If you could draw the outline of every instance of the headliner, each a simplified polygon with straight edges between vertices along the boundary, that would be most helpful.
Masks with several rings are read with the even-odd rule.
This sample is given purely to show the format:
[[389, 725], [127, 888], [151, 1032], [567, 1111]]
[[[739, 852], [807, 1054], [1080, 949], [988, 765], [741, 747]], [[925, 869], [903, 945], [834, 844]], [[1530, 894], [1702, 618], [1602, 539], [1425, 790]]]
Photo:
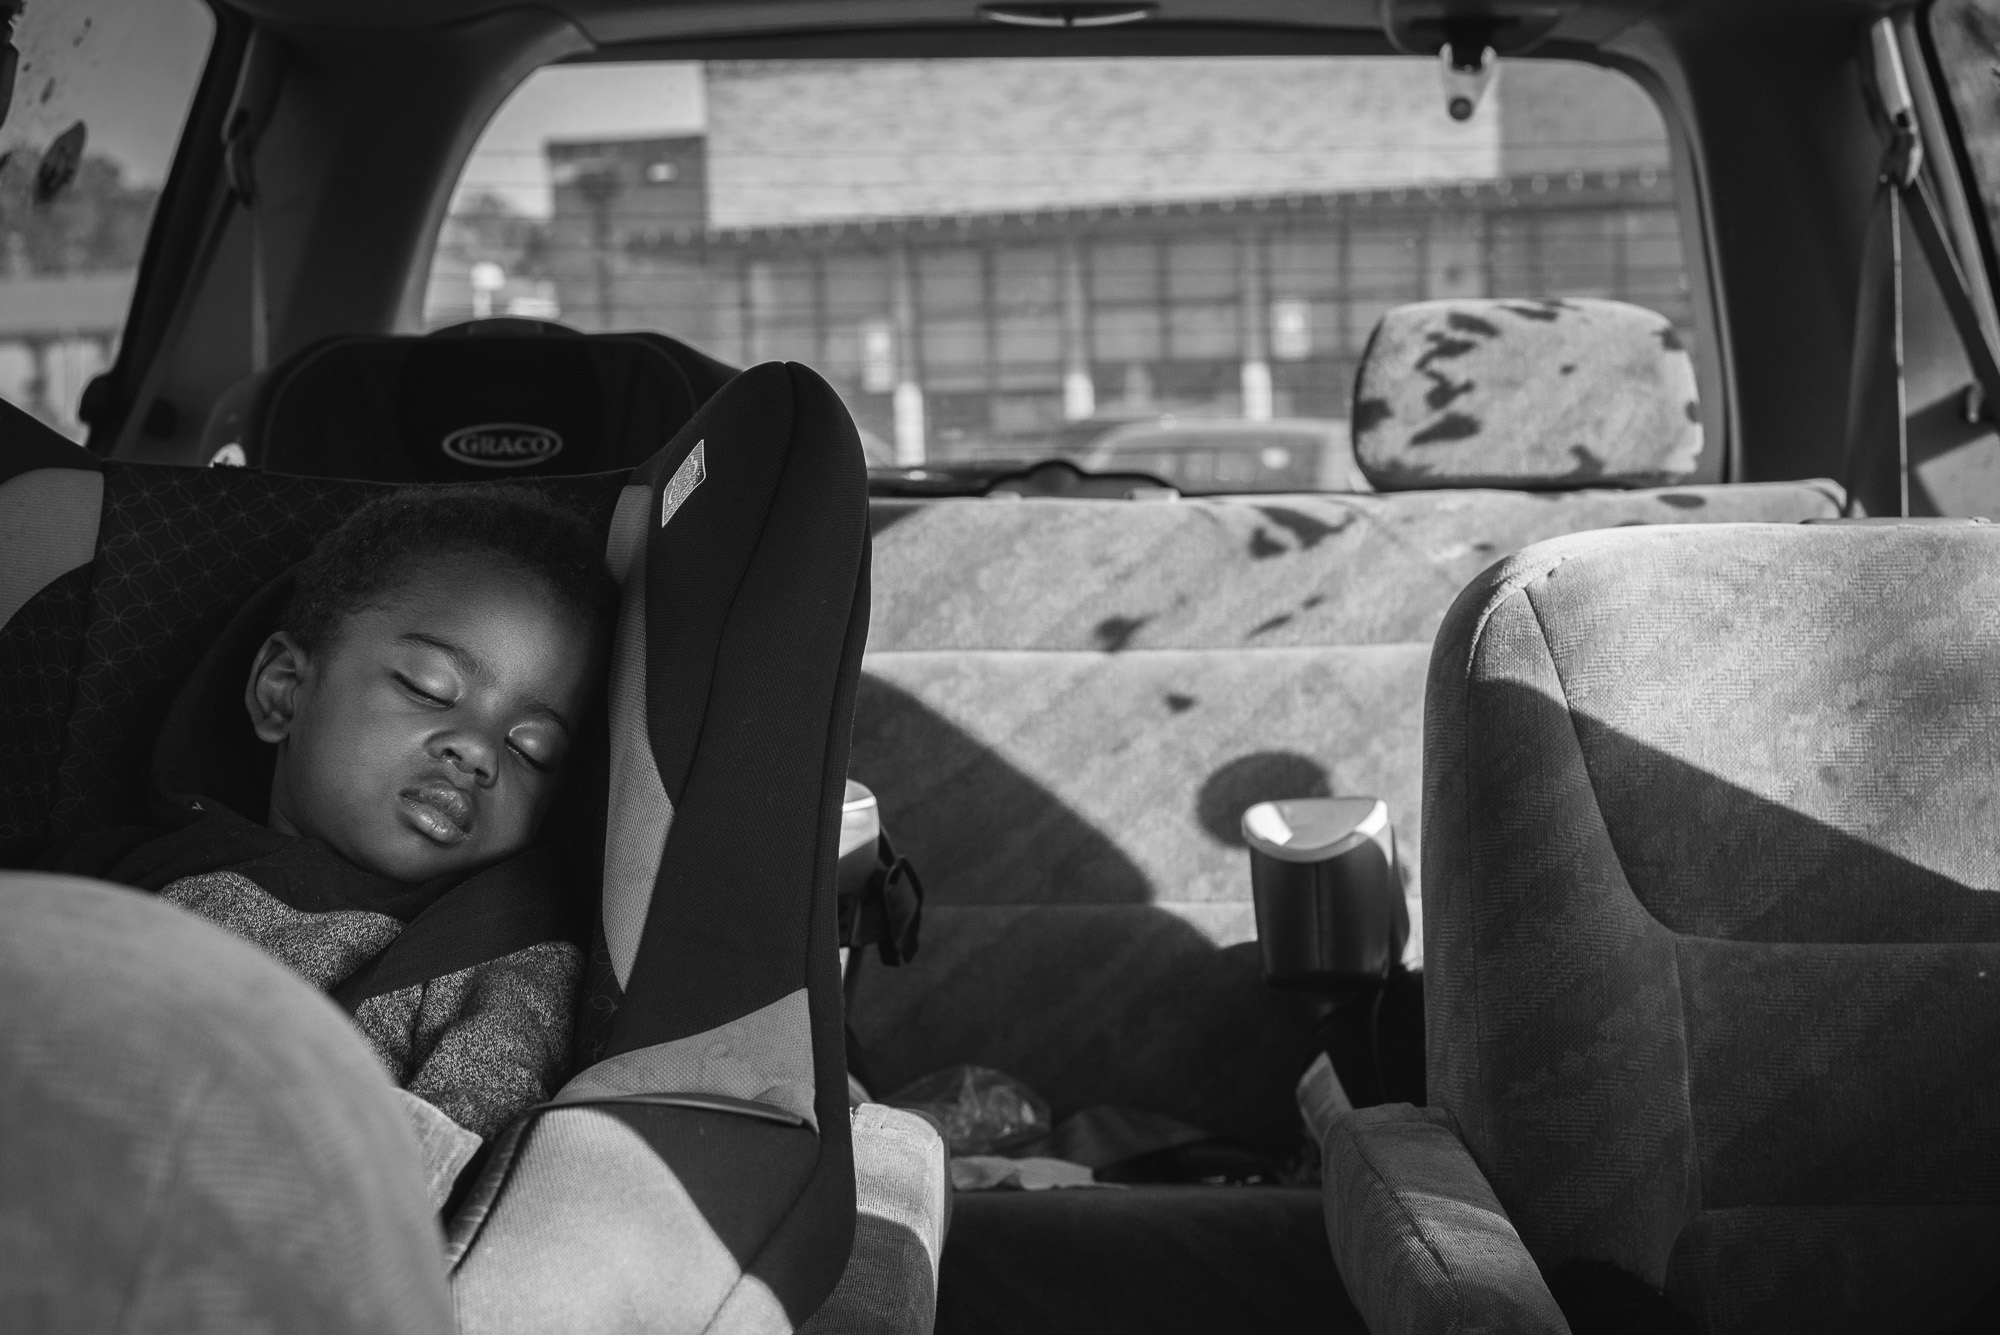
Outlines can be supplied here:
[[[1511, 17], [1558, 47], [1599, 47], [1647, 15], [1663, 10], [1788, 8], [1817, 19], [1857, 8], [1888, 9], [1888, 0], [1769, 0], [1755, 7], [1744, 0], [1159, 0], [1149, 20], [1119, 27], [1052, 31], [998, 25], [979, 16], [980, 0], [539, 0], [531, 5], [501, 0], [235, 0], [248, 13], [284, 26], [394, 30], [443, 25], [529, 9], [566, 21], [598, 49], [689, 44], [762, 47], [779, 38], [786, 45], [856, 53], [890, 44], [883, 54], [1106, 54], [1204, 50], [1285, 53], [1339, 49], [1384, 50], [1385, 19], [1421, 21], [1447, 12]], [[1507, 54], [1504, 37], [1494, 43]]]

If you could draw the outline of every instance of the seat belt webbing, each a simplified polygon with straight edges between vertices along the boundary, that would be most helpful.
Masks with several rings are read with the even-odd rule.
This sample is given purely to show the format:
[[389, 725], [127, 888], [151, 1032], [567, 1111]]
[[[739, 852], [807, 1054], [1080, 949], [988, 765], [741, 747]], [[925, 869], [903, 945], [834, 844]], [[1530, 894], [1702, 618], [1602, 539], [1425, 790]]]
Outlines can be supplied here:
[[147, 366], [120, 433], [121, 440], [130, 441], [143, 429], [146, 418], [157, 398], [194, 305], [197, 291], [211, 268], [237, 206], [246, 207], [250, 226], [250, 358], [253, 373], [266, 366], [269, 350], [268, 317], [262, 237], [253, 203], [254, 187], [252, 168], [258, 130], [270, 110], [279, 79], [281, 59], [275, 40], [261, 32], [253, 35], [242, 59], [236, 88], [221, 129], [226, 187], [211, 206], [174, 309]]
[[1876, 82], [1890, 130], [1864, 248], [1851, 365], [1848, 424], [1844, 463], [1848, 513], [1854, 513], [1860, 496], [1888, 491], [1871, 474], [1871, 444], [1894, 430], [1898, 514], [1909, 514], [1909, 471], [1904, 333], [1903, 218], [1905, 211], [1959, 337], [1988, 414], [2000, 409], [2000, 359], [1973, 303], [1969, 278], [1948, 236], [1940, 202], [1924, 169], [1925, 149], [1894, 22], [1883, 17], [1870, 29]]

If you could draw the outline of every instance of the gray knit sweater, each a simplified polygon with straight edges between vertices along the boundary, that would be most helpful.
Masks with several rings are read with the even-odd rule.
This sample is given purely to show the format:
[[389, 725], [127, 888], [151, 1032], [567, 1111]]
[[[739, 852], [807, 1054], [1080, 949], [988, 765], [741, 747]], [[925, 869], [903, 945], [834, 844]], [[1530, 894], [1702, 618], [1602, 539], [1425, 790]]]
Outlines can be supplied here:
[[[552, 1097], [569, 1064], [573, 1001], [581, 968], [581, 953], [567, 941], [547, 941], [479, 965], [368, 999], [356, 1010], [355, 1021], [396, 1083], [477, 1139], [492, 1135], [532, 1105]], [[334, 987], [397, 938], [404, 924], [385, 914], [354, 910], [309, 913], [288, 906], [239, 873], [220, 871], [180, 878], [161, 889], [161, 897], [247, 938], [323, 990]], [[438, 1161], [436, 1126], [412, 1110], [431, 1165], [433, 1185], [446, 1166]], [[461, 1136], [447, 1155], [461, 1165], [471, 1150]]]

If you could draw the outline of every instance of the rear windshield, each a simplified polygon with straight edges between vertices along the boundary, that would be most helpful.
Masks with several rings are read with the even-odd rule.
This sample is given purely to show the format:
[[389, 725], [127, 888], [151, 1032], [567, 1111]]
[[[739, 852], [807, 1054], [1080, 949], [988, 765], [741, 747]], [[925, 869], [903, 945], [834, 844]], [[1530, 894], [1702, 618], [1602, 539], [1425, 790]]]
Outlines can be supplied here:
[[31, 0], [18, 24], [15, 41], [20, 57], [13, 98], [0, 131], [0, 395], [76, 439], [84, 436], [76, 411], [84, 387], [113, 357], [124, 326], [140, 254], [214, 34], [214, 16], [197, 0]]
[[1156, 461], [1185, 490], [1234, 490], [1265, 480], [1294, 487], [1352, 474], [1296, 458], [1301, 439], [1343, 452], [1355, 363], [1379, 315], [1398, 303], [1447, 296], [1604, 296], [1651, 306], [1694, 337], [1667, 136], [1656, 106], [1628, 77], [1578, 63], [1510, 61], [1469, 121], [1448, 116], [1436, 62], [1419, 58], [1303, 58], [771, 61], [556, 67], [535, 74], [497, 115], [471, 157], [435, 250], [423, 315], [429, 327], [502, 313], [555, 319], [584, 330], [663, 330], [740, 366], [776, 358], [807, 362], [832, 380], [863, 430], [873, 465], [912, 467], [1092, 458], [1106, 434], [1139, 423], [1303, 421], [1282, 445], [1246, 434], [1200, 446], [1201, 458]]

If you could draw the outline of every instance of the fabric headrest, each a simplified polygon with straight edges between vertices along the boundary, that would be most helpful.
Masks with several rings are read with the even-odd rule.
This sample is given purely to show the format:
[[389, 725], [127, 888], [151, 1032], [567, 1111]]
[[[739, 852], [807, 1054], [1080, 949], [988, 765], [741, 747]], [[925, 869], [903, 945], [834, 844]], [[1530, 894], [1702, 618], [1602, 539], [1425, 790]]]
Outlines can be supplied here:
[[1400, 306], [1384, 315], [1371, 337], [1357, 374], [1351, 425], [1355, 456], [1364, 475], [1381, 491], [1465, 487], [1536, 488], [1673, 485], [1693, 473], [1702, 450], [1702, 432], [1693, 362], [1669, 320], [1654, 311], [1608, 299], [1451, 299]]

